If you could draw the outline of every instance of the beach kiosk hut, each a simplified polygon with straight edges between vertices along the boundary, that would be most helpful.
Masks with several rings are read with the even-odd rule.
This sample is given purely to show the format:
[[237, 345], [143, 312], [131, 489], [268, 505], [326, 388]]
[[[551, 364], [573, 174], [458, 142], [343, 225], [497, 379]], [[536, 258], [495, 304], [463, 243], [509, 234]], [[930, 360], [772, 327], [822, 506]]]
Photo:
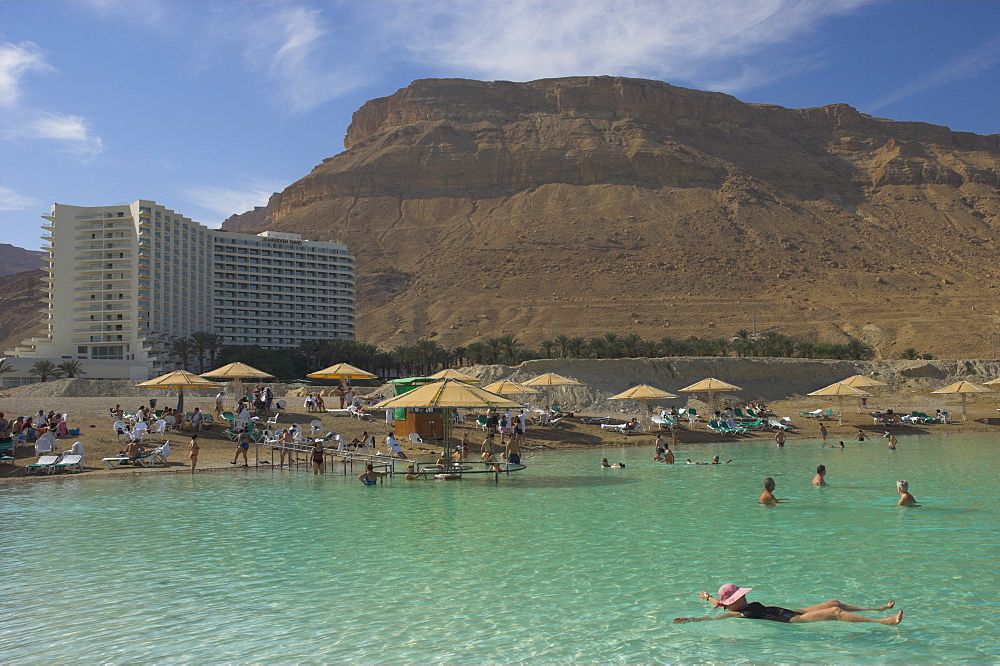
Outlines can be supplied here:
[[440, 422], [438, 431], [443, 438], [445, 457], [450, 461], [453, 447], [451, 434], [452, 426], [452, 413], [454, 409], [504, 409], [521, 407], [518, 403], [496, 394], [457, 380], [447, 379], [413, 388], [379, 403], [374, 407], [390, 409], [404, 408], [409, 412], [416, 409], [437, 410], [434, 414]]
[[677, 396], [652, 386], [641, 384], [627, 390], [611, 397], [608, 399], [615, 400], [636, 400], [640, 402], [642, 406], [642, 419], [646, 425], [647, 431], [649, 430], [647, 403], [651, 400], [670, 398], [676, 398]]
[[962, 405], [962, 421], [967, 420], [967, 394], [993, 392], [992, 390], [966, 381], [960, 381], [944, 388], [930, 392], [934, 394], [957, 394], [961, 395]]
[[[443, 435], [442, 415], [432, 408], [399, 406], [386, 408], [386, 426], [391, 429], [397, 437], [405, 437], [412, 433], [418, 434], [421, 438], [436, 439]], [[387, 383], [393, 387], [393, 397], [397, 397], [412, 391], [424, 385], [435, 382], [429, 377], [419, 376], [391, 380]], [[374, 408], [379, 408], [380, 402]]]
[[742, 388], [716, 378], [706, 378], [689, 386], [679, 389], [680, 392], [707, 392], [709, 395], [709, 407], [710, 411], [709, 418], [714, 418], [714, 394], [718, 392], [733, 391], [738, 391], [742, 390]]
[[810, 396], [825, 397], [837, 396], [838, 401], [839, 421], [839, 425], [843, 426], [843, 400], [844, 396], [869, 397], [872, 395], [852, 386], [838, 382], [813, 392], [806, 394]]

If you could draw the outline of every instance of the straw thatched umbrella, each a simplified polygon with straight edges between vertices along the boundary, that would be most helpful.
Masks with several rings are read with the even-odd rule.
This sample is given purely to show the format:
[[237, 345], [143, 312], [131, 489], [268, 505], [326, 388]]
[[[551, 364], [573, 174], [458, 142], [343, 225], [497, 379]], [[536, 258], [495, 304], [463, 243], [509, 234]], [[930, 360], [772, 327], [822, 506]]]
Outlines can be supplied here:
[[739, 387], [715, 378], [707, 378], [688, 386], [678, 390], [682, 392], [707, 392], [709, 396], [710, 413], [709, 418], [713, 418], [714, 412], [714, 394], [718, 392], [743, 390]]
[[[889, 386], [884, 382], [861, 375], [855, 375], [838, 382], [842, 384], [863, 390], [869, 390], [875, 387]], [[862, 413], [862, 404], [864, 396], [859, 396], [858, 401], [858, 414]]]
[[437, 380], [451, 379], [465, 383], [476, 384], [483, 382], [478, 378], [458, 371], [450, 368], [447, 368], [429, 376], [430, 379]]
[[177, 370], [135, 385], [139, 388], [155, 388], [178, 389], [178, 398], [177, 411], [183, 414], [183, 388], [218, 388], [218, 384], [211, 382], [200, 376], [184, 370]]
[[647, 430], [649, 429], [648, 424], [648, 410], [647, 403], [651, 400], [667, 398], [676, 398], [677, 396], [652, 386], [641, 384], [608, 398], [612, 400], [624, 400], [628, 399], [641, 401], [642, 406], [643, 420], [647, 422]]
[[934, 394], [960, 394], [962, 401], [962, 417], [963, 421], [967, 420], [967, 395], [971, 393], [980, 393], [993, 392], [992, 390], [966, 381], [960, 381], [941, 389], [930, 392]]
[[843, 426], [843, 400], [844, 396], [868, 397], [872, 395], [854, 387], [841, 382], [837, 382], [821, 389], [807, 394], [808, 396], [829, 397], [836, 396], [838, 399], [839, 425]]
[[521, 407], [518, 403], [499, 395], [457, 380], [447, 379], [425, 385], [376, 404], [375, 408], [393, 409], [398, 408], [437, 408], [443, 410], [443, 434], [446, 459], [451, 460], [451, 446], [452, 409], [483, 409], [487, 408], [504, 409]]

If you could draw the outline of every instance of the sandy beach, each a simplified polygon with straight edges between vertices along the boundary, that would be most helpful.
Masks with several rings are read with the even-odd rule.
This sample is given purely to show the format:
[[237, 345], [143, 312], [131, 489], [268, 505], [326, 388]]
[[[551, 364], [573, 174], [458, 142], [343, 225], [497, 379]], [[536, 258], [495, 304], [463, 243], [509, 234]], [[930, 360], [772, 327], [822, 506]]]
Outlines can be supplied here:
[[[35, 413], [40, 409], [70, 414], [70, 428], [80, 428], [80, 436], [58, 439], [59, 449], [64, 452], [76, 439], [83, 443], [85, 452], [83, 476], [108, 476], [172, 472], [189, 472], [188, 451], [191, 432], [168, 432], [166, 439], [170, 441], [171, 449], [167, 464], [148, 467], [130, 467], [108, 470], [101, 462], [103, 458], [113, 456], [124, 448], [125, 442], [116, 440], [109, 411], [117, 403], [130, 410], [147, 401], [136, 397], [34, 397], [5, 397], [0, 402], [0, 410], [8, 417]], [[881, 395], [869, 404], [869, 408], [883, 409], [889, 406], [932, 412], [943, 404], [947, 405], [955, 419], [955, 423], [893, 428], [903, 447], [906, 438], [931, 433], [1000, 432], [1000, 416], [992, 399], [969, 400], [967, 421], [960, 421], [961, 413], [954, 403], [906, 391]], [[528, 427], [526, 451], [550, 448], [602, 448], [617, 446], [652, 446], [655, 431], [626, 436], [585, 424], [578, 418], [566, 418], [560, 428]], [[382, 444], [388, 431], [380, 411], [369, 422], [352, 417], [305, 412], [302, 397], [288, 396], [286, 412], [280, 413], [278, 427], [287, 427], [294, 423], [304, 427], [317, 418], [322, 422], [324, 432], [334, 431], [348, 441], [366, 431]], [[197, 473], [242, 471], [231, 464], [236, 447], [218, 425], [199, 434], [200, 450]], [[833, 445], [842, 439], [847, 445], [856, 444], [859, 429], [865, 433], [869, 445], [882, 439], [885, 428], [875, 424], [867, 413], [858, 414], [854, 403], [844, 408], [844, 426], [839, 426], [837, 418], [822, 420], [828, 430], [827, 440]], [[836, 409], [836, 401], [823, 402], [812, 399], [789, 399], [771, 403], [769, 407], [777, 416], [790, 416], [800, 432], [787, 435], [789, 441], [820, 438], [819, 422], [798, 415], [821, 407]], [[682, 426], [679, 435], [682, 446], [737, 440], [770, 440], [775, 436], [771, 430], [757, 431], [739, 438], [728, 438], [709, 432], [704, 423]], [[33, 448], [22, 448], [17, 453], [14, 465], [0, 466], [0, 481], [58, 479], [66, 474], [26, 475], [25, 466], [37, 460]], [[484, 435], [473, 418], [453, 429], [457, 441], [467, 434], [473, 452], [478, 455]], [[401, 440], [406, 456], [417, 460], [433, 462], [440, 452], [440, 443], [426, 442], [416, 448]], [[185, 409], [190, 410], [197, 406], [207, 413], [214, 411], [214, 398], [187, 397]], [[271, 452], [262, 446], [256, 449], [259, 460], [271, 462]], [[342, 473], [341, 467], [331, 463], [327, 473]], [[624, 419], [634, 413], [626, 410], [615, 415]], [[248, 458], [253, 465], [255, 447], [251, 446]], [[297, 470], [307, 471], [308, 467], [303, 460]], [[681, 460], [687, 456], [681, 451], [677, 456]], [[151, 440], [149, 445], [155, 445], [161, 440]], [[160, 405], [170, 403], [161, 399]]]

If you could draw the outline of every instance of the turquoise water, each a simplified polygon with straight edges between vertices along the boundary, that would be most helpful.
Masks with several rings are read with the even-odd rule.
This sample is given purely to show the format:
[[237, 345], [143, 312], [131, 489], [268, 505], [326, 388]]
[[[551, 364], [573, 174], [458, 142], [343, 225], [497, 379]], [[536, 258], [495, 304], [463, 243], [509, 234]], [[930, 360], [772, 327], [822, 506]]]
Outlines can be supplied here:
[[[733, 464], [710, 467], [652, 463], [650, 447], [538, 453], [520, 474], [494, 482], [484, 475], [456, 482], [391, 480], [370, 489], [351, 477], [284, 471], [82, 479], [0, 485], [0, 562], [17, 573], [5, 579], [0, 604], [0, 662], [130, 662], [643, 663], [686, 662], [983, 663], [999, 661], [1000, 632], [994, 614], [1000, 560], [997, 466], [1000, 444], [994, 436], [902, 437], [899, 450], [889, 453], [882, 442], [849, 444], [846, 451], [819, 448], [817, 441], [795, 441], [782, 450], [764, 442], [682, 447], [677, 459], [735, 458]], [[907, 613], [901, 627], [839, 623], [792, 625], [738, 619], [672, 626], [672, 617], [713, 614], [696, 596], [729, 581], [754, 588], [752, 600], [795, 608], [834, 598], [861, 606], [893, 600]], [[763, 476], [775, 477], [778, 495], [794, 501], [774, 508], [756, 504]], [[905, 477], [922, 508], [897, 508], [894, 483]], [[818, 463], [829, 467], [827, 489], [809, 485]], [[623, 471], [598, 468], [601, 456], [628, 463]]]

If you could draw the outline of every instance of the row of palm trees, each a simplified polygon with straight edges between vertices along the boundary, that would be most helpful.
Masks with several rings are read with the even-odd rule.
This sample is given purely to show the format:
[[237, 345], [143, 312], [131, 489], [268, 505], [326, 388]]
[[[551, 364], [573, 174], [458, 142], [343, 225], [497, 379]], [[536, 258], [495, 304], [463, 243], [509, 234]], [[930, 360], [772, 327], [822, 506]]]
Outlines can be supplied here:
[[[347, 362], [381, 376], [427, 375], [441, 368], [480, 364], [516, 364], [536, 358], [582, 358], [605, 359], [648, 357], [652, 358], [690, 356], [711, 357], [789, 357], [863, 360], [874, 357], [874, 349], [866, 343], [853, 339], [846, 343], [815, 343], [772, 331], [757, 335], [742, 329], [730, 338], [675, 338], [667, 336], [657, 340], [645, 340], [636, 334], [621, 336], [611, 333], [589, 339], [562, 335], [541, 341], [537, 349], [528, 347], [511, 333], [448, 349], [430, 339], [420, 339], [411, 345], [399, 345], [387, 351], [372, 344], [341, 338], [303, 341], [296, 349], [267, 349], [257, 346], [226, 346], [222, 335], [210, 332], [197, 332], [185, 337], [166, 340], [167, 353], [183, 369], [200, 373], [233, 361], [241, 361], [282, 378], [300, 377], [337, 362]], [[85, 374], [79, 361], [66, 361], [57, 366], [50, 361], [38, 361], [30, 372], [41, 380]]]

